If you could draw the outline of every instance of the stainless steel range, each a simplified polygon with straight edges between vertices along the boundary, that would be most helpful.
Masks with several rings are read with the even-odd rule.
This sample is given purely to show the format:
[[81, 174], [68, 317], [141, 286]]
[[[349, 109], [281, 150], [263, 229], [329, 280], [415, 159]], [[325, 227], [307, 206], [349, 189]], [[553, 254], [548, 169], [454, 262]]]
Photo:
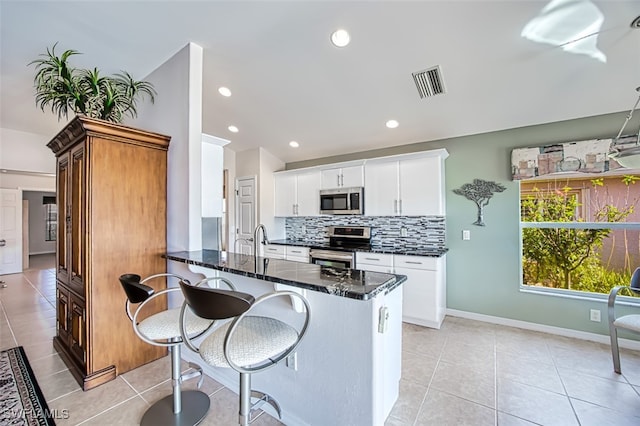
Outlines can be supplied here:
[[311, 263], [327, 266], [354, 269], [355, 267], [355, 251], [368, 251], [370, 248], [370, 227], [352, 227], [332, 226], [328, 228], [329, 238], [329, 249], [312, 249], [310, 252]]

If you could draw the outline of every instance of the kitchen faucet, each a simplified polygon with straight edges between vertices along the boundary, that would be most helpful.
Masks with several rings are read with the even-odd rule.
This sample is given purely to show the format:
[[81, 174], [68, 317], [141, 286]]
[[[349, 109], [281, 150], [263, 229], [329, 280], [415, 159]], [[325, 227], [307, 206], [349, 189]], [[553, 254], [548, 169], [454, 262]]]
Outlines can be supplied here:
[[260, 224], [255, 228], [253, 237], [254, 249], [254, 256], [258, 257], [259, 255], [259, 248], [260, 244], [258, 241], [258, 237], [260, 229], [262, 229], [262, 233], [263, 235], [261, 243], [264, 244], [269, 244], [269, 240], [268, 240], [266, 228], [263, 224]]

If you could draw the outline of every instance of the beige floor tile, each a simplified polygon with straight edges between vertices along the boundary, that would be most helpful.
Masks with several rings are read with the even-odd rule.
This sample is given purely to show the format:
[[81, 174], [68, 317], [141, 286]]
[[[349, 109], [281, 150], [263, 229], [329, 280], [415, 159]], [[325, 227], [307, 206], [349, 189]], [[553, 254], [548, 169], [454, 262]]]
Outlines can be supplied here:
[[47, 401], [51, 401], [75, 391], [81, 390], [80, 386], [68, 369], [46, 376], [38, 375], [38, 383]]
[[52, 339], [34, 342], [26, 342], [22, 345], [29, 360], [31, 361], [35, 361], [40, 359], [57, 353], [53, 346]]
[[224, 388], [210, 396], [211, 404], [209, 412], [205, 419], [199, 424], [202, 426], [226, 426], [233, 425], [238, 423], [238, 396], [230, 390]]
[[45, 377], [49, 375], [63, 371], [68, 369], [64, 362], [57, 353], [34, 360], [33, 361], [29, 360], [31, 366], [33, 370], [37, 377]]
[[541, 425], [550, 426], [562, 426], [579, 425], [568, 398], [564, 396], [549, 391], [504, 379], [498, 379], [498, 398], [497, 410]]
[[402, 355], [402, 379], [425, 386], [429, 386], [436, 368], [438, 360], [425, 355], [419, 355], [409, 352], [404, 351]]
[[565, 394], [565, 390], [559, 375], [555, 366], [551, 364], [535, 363], [528, 362], [528, 358], [522, 358], [511, 354], [499, 353], [497, 356], [497, 373], [498, 377], [533, 386], [561, 394]]
[[[171, 379], [171, 364], [170, 355], [165, 356], [165, 357], [139, 367], [124, 374], [122, 376], [133, 388], [136, 392], [141, 393], [161, 383]], [[183, 360], [181, 364], [181, 371], [184, 372], [189, 368], [187, 363]]]
[[635, 426], [640, 425], [640, 417], [630, 415], [579, 400], [572, 399], [572, 404], [580, 422], [581, 426], [600, 426], [604, 425], [627, 426]]
[[493, 369], [495, 365], [495, 344], [478, 344], [470, 343], [470, 340], [462, 337], [458, 338], [449, 335], [441, 355], [441, 360], [449, 363], [467, 366], [472, 365], [477, 365], [479, 369], [487, 370], [491, 368], [491, 374], [494, 373]]
[[73, 425], [77, 424], [103, 412], [137, 395], [127, 383], [119, 378], [116, 379], [85, 392], [80, 390], [71, 393], [52, 401], [49, 405], [51, 409], [67, 410], [69, 414], [69, 418], [64, 420], [56, 421], [58, 426]]
[[427, 386], [420, 385], [403, 379], [400, 381], [399, 396], [389, 415], [400, 421], [405, 423], [403, 424], [413, 424], [416, 418], [427, 391]]
[[536, 424], [520, 418], [498, 411], [497, 414], [497, 426], [536, 426]]
[[402, 339], [403, 351], [410, 352], [415, 354], [424, 355], [438, 359], [444, 347], [447, 337], [445, 332], [431, 329], [410, 324], [403, 323], [403, 330]]
[[438, 365], [430, 389], [433, 388], [488, 407], [495, 408], [495, 374], [493, 365], [482, 367], [472, 364], [454, 364], [442, 361]]
[[[197, 385], [198, 379], [192, 379], [183, 383], [181, 387], [183, 391], [191, 390], [199, 390], [207, 395], [211, 395], [224, 387], [212, 378], [211, 378], [205, 375], [201, 388], [197, 389]], [[150, 404], [152, 404], [168, 395], [172, 395], [173, 391], [171, 380], [166, 380], [160, 384], [149, 389], [142, 393], [141, 396]]]
[[415, 425], [422, 426], [438, 425], [441, 426], [461, 426], [465, 425], [474, 426], [494, 426], [496, 413], [494, 409], [451, 395], [433, 389], [429, 389], [419, 414]]
[[141, 397], [134, 397], [100, 414], [81, 423], [82, 426], [104, 426], [108, 425], [127, 426], [134, 426], [139, 425], [142, 418], [149, 406]]
[[640, 396], [631, 385], [617, 381], [610, 380], [578, 373], [570, 370], [560, 370], [560, 375], [569, 396], [574, 399], [577, 399], [597, 405], [615, 410], [629, 415], [640, 416]]

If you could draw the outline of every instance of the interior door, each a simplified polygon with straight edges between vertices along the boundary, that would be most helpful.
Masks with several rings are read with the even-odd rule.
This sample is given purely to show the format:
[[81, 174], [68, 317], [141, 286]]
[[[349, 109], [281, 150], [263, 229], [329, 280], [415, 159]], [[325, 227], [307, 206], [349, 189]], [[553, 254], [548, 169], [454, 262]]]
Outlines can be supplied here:
[[22, 191], [15, 189], [0, 189], [0, 275], [18, 273], [22, 272]]
[[232, 250], [230, 246], [230, 251], [245, 254], [253, 254], [253, 234], [256, 224], [256, 195], [255, 191], [256, 185], [256, 177], [244, 177], [236, 179], [236, 210], [237, 214], [236, 225], [236, 241]]

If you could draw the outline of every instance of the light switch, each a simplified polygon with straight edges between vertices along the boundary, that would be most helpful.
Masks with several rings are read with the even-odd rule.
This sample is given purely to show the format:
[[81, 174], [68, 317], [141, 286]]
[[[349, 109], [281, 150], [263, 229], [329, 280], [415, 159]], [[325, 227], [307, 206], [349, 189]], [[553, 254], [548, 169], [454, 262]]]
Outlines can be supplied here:
[[463, 230], [462, 233], [462, 239], [465, 240], [470, 240], [470, 230]]

